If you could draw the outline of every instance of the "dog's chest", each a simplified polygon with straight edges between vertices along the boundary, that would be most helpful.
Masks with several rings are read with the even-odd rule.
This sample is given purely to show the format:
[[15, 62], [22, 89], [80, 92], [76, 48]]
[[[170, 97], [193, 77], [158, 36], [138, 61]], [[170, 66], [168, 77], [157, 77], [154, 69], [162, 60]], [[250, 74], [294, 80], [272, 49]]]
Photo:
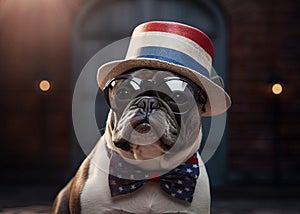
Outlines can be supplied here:
[[[101, 180], [101, 184], [99, 184], [99, 180], [93, 178], [88, 181], [81, 196], [82, 209], [82, 213], [164, 213], [168, 211], [168, 213], [172, 210], [174, 210], [174, 213], [178, 213], [178, 209], [174, 209], [174, 202], [167, 200], [168, 196], [164, 196], [159, 187], [156, 183], [148, 183], [144, 185], [141, 189], [137, 190], [133, 193], [126, 195], [121, 196], [117, 198], [112, 199], [110, 195], [110, 191], [108, 187], [107, 179], [103, 178]], [[104, 182], [107, 185], [103, 185]]]
[[[95, 154], [92, 158], [88, 178], [85, 184], [80, 198], [81, 204], [81, 209], [82, 213], [155, 213], [197, 213], [203, 204], [207, 208], [207, 200], [199, 202], [195, 197], [192, 204], [186, 203], [171, 197], [161, 190], [158, 183], [149, 182], [147, 183], [139, 189], [132, 193], [114, 198], [111, 197], [108, 181], [108, 175], [109, 161], [106, 155], [101, 151], [105, 151], [105, 149], [101, 141], [96, 148]], [[197, 192], [195, 196], [197, 197]]]

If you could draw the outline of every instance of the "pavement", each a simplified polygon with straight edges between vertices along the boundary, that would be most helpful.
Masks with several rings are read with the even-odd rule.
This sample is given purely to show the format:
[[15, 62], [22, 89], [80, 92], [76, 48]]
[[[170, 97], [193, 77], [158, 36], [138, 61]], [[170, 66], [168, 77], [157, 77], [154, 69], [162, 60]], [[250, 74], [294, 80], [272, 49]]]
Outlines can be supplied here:
[[[224, 187], [214, 188], [212, 190], [212, 214], [296, 214], [300, 213], [300, 187], [292, 185], [285, 186], [279, 185], [245, 185], [228, 185]], [[32, 185], [28, 186], [20, 185], [7, 185], [5, 186], [0, 186], [0, 213], [11, 214], [35, 214], [33, 213], [45, 214], [51, 212], [51, 205], [57, 192], [61, 187], [58, 185]]]

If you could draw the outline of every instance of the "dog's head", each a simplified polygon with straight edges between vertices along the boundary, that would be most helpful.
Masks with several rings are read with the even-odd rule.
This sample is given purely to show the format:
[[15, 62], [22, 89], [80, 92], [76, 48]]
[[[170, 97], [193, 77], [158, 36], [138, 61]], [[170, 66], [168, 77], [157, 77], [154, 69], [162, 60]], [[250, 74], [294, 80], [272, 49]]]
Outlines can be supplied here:
[[166, 71], [147, 69], [140, 69], [138, 70], [130, 71], [109, 81], [105, 88], [105, 96], [111, 108], [107, 124], [106, 135], [108, 135], [108, 146], [122, 156], [128, 159], [141, 160], [145, 160], [152, 159], [167, 154], [171, 155], [189, 148], [194, 148], [198, 149], [200, 141], [199, 137], [201, 134], [201, 117], [207, 98], [206, 93], [190, 80]]

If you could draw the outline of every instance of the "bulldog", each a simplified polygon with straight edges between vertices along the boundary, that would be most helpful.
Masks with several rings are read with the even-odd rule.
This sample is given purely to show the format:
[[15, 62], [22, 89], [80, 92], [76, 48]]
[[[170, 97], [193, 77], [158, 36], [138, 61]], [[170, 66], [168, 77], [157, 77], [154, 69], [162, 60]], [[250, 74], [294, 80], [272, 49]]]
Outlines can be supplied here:
[[201, 126], [202, 116], [214, 116], [224, 113], [231, 106], [231, 99], [224, 89], [222, 78], [212, 68], [214, 53], [213, 43], [206, 34], [194, 27], [179, 23], [162, 21], [151, 21], [139, 25], [134, 29], [130, 40], [125, 58], [108, 62], [104, 64], [98, 69], [97, 78], [98, 85], [105, 95], [106, 100], [111, 108], [108, 117], [105, 132], [95, 147], [82, 164], [74, 177], [58, 195], [53, 206], [53, 213], [190, 213], [210, 213], [210, 191], [207, 173], [198, 151], [202, 137]]
[[104, 89], [105, 96], [111, 109], [108, 115], [105, 132], [91, 153], [84, 161], [73, 178], [58, 194], [53, 205], [53, 213], [172, 213], [210, 213], [210, 193], [209, 182], [206, 170], [201, 158], [197, 152], [199, 148], [202, 136], [201, 127], [201, 117], [205, 111], [205, 105], [208, 99], [206, 92], [191, 80], [167, 70], [140, 68], [123, 73], [108, 81]]

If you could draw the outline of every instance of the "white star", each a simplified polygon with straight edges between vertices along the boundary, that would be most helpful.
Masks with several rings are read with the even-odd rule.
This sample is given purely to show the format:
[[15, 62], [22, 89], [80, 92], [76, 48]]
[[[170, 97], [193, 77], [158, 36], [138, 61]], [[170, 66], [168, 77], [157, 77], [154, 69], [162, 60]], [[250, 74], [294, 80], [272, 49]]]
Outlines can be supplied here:
[[165, 186], [168, 190], [169, 189], [169, 185], [167, 184], [165, 184]]
[[183, 191], [182, 190], [178, 190], [177, 192], [178, 194], [182, 194]]
[[170, 195], [173, 197], [175, 197], [175, 194], [173, 193]]
[[197, 164], [193, 164], [193, 168], [198, 168], [198, 165]]
[[182, 184], [182, 180], [178, 180], [177, 184], [178, 182], [178, 184]]
[[186, 172], [191, 173], [192, 171], [189, 167], [186, 171]]
[[131, 188], [132, 190], [136, 188], [135, 185], [131, 185]]
[[123, 190], [123, 189], [124, 188], [120, 187], [118, 188], [121, 193]]
[[190, 189], [189, 188], [185, 188], [185, 191], [190, 191]]

